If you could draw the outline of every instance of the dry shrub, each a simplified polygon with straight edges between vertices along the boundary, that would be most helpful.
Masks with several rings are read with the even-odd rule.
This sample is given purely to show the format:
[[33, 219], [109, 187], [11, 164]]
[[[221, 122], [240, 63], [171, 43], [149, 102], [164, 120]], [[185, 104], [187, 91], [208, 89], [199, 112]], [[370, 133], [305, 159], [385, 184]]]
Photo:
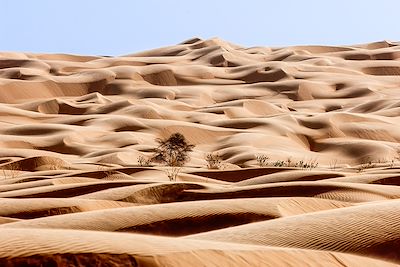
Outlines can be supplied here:
[[222, 160], [221, 156], [219, 154], [215, 153], [207, 153], [205, 159], [207, 163], [207, 168], [210, 169], [219, 169], [221, 168]]
[[144, 156], [140, 155], [138, 158], [138, 162], [139, 166], [146, 167], [150, 166], [152, 160], [150, 159], [152, 158], [148, 158]]
[[267, 166], [268, 164], [269, 157], [268, 156], [263, 154], [264, 155], [256, 155], [256, 158], [258, 166], [263, 167]]
[[170, 168], [165, 170], [165, 172], [167, 175], [170, 181], [176, 181], [176, 179], [181, 170], [181, 168], [179, 167], [172, 167]]

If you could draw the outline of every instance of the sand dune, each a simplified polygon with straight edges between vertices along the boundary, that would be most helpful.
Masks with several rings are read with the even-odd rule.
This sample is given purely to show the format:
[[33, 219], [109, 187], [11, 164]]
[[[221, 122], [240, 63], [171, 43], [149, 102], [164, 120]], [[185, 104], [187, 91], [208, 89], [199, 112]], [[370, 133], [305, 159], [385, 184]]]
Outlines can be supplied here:
[[[73, 256], [92, 263], [96, 257], [98, 262], [101, 258], [115, 261], [122, 266], [153, 266], [157, 265], [166, 266], [230, 266], [234, 265], [247, 266], [275, 266], [288, 263], [294, 266], [304, 265], [309, 263], [313, 266], [320, 266], [321, 261], [328, 266], [338, 266], [360, 264], [366, 264], [370, 266], [396, 266], [393, 264], [370, 258], [332, 252], [282, 248], [247, 245], [239, 245], [228, 243], [193, 240], [177, 240], [172, 238], [143, 235], [107, 233], [88, 231], [54, 230], [45, 229], [32, 231], [27, 229], [6, 229], [0, 230], [3, 238], [0, 242], [1, 251], [0, 258], [15, 257], [7, 260], [11, 264], [25, 262], [33, 263], [46, 258], [50, 254], [57, 254], [55, 258], [68, 263]], [[41, 246], [45, 241], [46, 247]]]
[[[261, 221], [322, 210], [339, 208], [351, 206], [350, 203], [309, 198], [294, 198], [280, 198], [236, 199], [174, 203], [156, 205], [149, 205], [119, 208], [118, 207], [128, 206], [127, 202], [102, 201], [98, 200], [68, 199], [73, 201], [46, 199], [40, 203], [40, 207], [27, 206], [27, 202], [35, 200], [30, 200], [23, 202], [14, 200], [10, 203], [4, 200], [1, 206], [11, 205], [15, 203], [20, 205], [13, 209], [14, 214], [6, 210], [0, 214], [20, 218], [33, 218], [39, 212], [46, 213], [52, 217], [34, 219], [13, 223], [9, 223], [4, 227], [72, 229], [106, 231], [117, 231], [179, 236], [223, 228], [252, 222]], [[75, 211], [86, 211], [74, 214], [59, 215], [65, 213], [71, 213]], [[51, 216], [55, 214], [61, 216]]]
[[[400, 43], [386, 41], [348, 46], [242, 47], [218, 38], [206, 40], [194, 38], [175, 45], [117, 57], [0, 52], [0, 266], [40, 266], [51, 263], [56, 266], [108, 266], [118, 266], [399, 266], [400, 162]], [[188, 162], [172, 182], [168, 177], [169, 168], [158, 163], [139, 167], [138, 157], [150, 157], [157, 145], [156, 138], [165, 138], [176, 132], [183, 134], [195, 147]], [[205, 155], [210, 152], [218, 153], [222, 160], [220, 169], [207, 169]], [[257, 156], [267, 156], [264, 166], [259, 166]]]
[[186, 237], [193, 238], [240, 243], [275, 246], [292, 247], [327, 250], [332, 251], [339, 251], [364, 255], [368, 255], [400, 263], [400, 256], [398, 252], [400, 241], [400, 225], [398, 217], [399, 213], [395, 211], [399, 204], [399, 200], [395, 200], [387, 202], [382, 202], [367, 204], [360, 206], [344, 208], [337, 210], [324, 211], [295, 216], [264, 222], [256, 223], [220, 230], [210, 232]]

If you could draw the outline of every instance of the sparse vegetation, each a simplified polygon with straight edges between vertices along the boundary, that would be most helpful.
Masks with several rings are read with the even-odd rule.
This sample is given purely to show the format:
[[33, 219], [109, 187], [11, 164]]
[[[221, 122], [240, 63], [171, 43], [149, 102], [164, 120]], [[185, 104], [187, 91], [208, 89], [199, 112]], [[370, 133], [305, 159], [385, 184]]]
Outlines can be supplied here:
[[167, 175], [170, 181], [176, 181], [176, 179], [181, 170], [181, 167], [171, 167], [167, 169], [166, 168], [165, 172]]
[[219, 169], [221, 168], [222, 160], [221, 156], [217, 153], [207, 153], [205, 159], [207, 163], [207, 168], [210, 169]]
[[332, 170], [336, 170], [338, 161], [339, 160], [335, 159], [329, 163], [330, 165], [330, 169]]
[[[273, 162], [270, 163], [271, 166], [278, 167], [295, 167], [303, 169], [310, 169], [310, 170], [315, 168], [318, 167], [318, 162], [315, 161], [317, 160], [311, 160], [307, 162], [303, 160], [297, 161], [299, 162], [295, 162], [290, 158], [292, 157], [289, 157], [285, 160], [277, 160]], [[257, 155], [256, 158], [258, 166], [263, 167], [268, 166], [269, 162], [267, 161], [271, 158], [265, 155]]]
[[314, 160], [306, 162], [306, 161], [301, 160], [293, 164], [293, 162], [289, 157], [286, 161], [282, 160], [278, 160], [273, 163], [273, 166], [276, 167], [295, 167], [303, 169], [308, 169], [310, 170], [315, 168], [318, 167], [318, 162], [317, 162]]
[[139, 166], [146, 167], [150, 166], [152, 159], [150, 158], [148, 158], [144, 156], [140, 155], [138, 158], [138, 162]]
[[356, 170], [359, 172], [361, 172], [366, 169], [373, 168], [375, 167], [375, 165], [370, 158], [367, 158], [364, 162], [356, 167]]
[[260, 155], [256, 155], [256, 160], [259, 167], [264, 167], [268, 165], [268, 163], [269, 157], [266, 155], [262, 154]]
[[310, 170], [318, 167], [318, 162], [315, 161], [317, 160], [311, 160], [307, 162], [306, 162], [302, 160], [298, 161], [295, 165], [295, 167], [298, 167], [302, 169], [308, 169]]
[[283, 160], [278, 160], [274, 162], [273, 166], [276, 167], [284, 167], [285, 163]]

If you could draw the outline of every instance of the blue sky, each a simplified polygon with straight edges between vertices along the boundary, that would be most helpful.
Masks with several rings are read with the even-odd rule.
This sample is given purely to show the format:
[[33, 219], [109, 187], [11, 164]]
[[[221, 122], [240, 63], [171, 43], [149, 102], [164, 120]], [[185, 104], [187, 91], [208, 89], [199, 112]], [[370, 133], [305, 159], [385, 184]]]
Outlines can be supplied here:
[[297, 0], [185, 0], [54, 0], [0, 0], [0, 51], [18, 51], [104, 55], [120, 55], [175, 44], [195, 36], [205, 39], [218, 36], [223, 39], [245, 46], [284, 46], [302, 44], [353, 44], [384, 40], [400, 41], [399, 17], [400, 1], [396, 0]]

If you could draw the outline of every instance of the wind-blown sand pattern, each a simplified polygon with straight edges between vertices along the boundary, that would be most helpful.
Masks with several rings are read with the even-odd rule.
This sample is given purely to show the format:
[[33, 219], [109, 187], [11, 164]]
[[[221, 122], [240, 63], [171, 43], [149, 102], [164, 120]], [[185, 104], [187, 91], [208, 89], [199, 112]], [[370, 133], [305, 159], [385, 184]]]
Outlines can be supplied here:
[[[400, 43], [386, 41], [345, 47], [303, 46], [280, 48], [257, 47], [246, 48], [218, 39], [203, 40], [195, 38], [177, 45], [118, 57], [1, 52], [0, 60], [0, 266], [174, 266], [399, 266], [400, 261]], [[190, 160], [181, 170], [175, 181], [170, 181], [163, 165], [138, 166], [138, 158], [151, 156], [159, 138], [166, 138], [175, 131], [183, 134], [195, 147]], [[219, 171], [206, 169], [205, 153], [217, 152], [224, 161]], [[269, 156], [266, 166], [257, 166], [256, 155]], [[319, 165], [311, 168], [298, 167], [300, 161]]]

